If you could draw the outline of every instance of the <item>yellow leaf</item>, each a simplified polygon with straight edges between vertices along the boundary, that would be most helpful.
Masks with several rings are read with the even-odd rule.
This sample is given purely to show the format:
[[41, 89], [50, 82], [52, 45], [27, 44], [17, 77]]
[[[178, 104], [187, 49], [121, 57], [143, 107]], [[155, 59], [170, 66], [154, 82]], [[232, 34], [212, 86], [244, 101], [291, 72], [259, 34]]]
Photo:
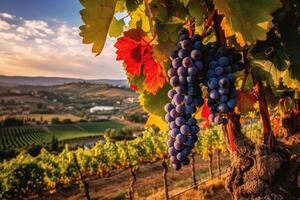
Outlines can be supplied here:
[[80, 2], [85, 8], [82, 10], [80, 12], [84, 25], [80, 26], [80, 36], [83, 37], [83, 44], [93, 44], [92, 52], [99, 56], [104, 46], [108, 30], [112, 20], [116, 6], [117, 0], [80, 0]]
[[166, 132], [168, 129], [167, 123], [159, 116], [152, 114], [149, 113], [148, 115], [149, 115], [148, 119], [145, 126], [147, 127], [148, 126], [154, 125], [162, 130], [162, 131]]
[[132, 28], [140, 28], [145, 32], [149, 32], [150, 30], [149, 18], [148, 17], [146, 14], [146, 10], [144, 2], [143, 4], [139, 5], [139, 6], [135, 11], [131, 12], [130, 17], [131, 19], [129, 23], [129, 27]]

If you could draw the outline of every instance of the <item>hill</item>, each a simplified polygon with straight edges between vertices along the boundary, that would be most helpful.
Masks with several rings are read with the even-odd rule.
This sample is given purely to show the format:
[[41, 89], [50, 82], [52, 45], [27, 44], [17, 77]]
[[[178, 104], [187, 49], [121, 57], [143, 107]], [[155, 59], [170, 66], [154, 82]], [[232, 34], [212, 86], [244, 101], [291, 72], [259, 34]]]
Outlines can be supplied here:
[[95, 84], [105, 84], [115, 86], [128, 87], [128, 84], [126, 80], [122, 80], [102, 79], [97, 79], [89, 80], [73, 78], [55, 77], [36, 77], [16, 76], [8, 76], [0, 75], [0, 83], [1, 85], [10, 86], [23, 85], [44, 86], [58, 85], [70, 83], [75, 82], [83, 82]]

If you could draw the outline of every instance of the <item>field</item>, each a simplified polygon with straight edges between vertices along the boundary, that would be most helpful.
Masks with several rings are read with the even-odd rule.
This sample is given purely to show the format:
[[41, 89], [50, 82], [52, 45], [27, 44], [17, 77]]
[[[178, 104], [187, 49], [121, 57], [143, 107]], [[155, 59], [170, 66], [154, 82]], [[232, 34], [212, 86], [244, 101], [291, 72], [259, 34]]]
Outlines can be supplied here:
[[115, 121], [106, 121], [104, 122], [97, 122], [85, 123], [61, 125], [51, 125], [47, 126], [51, 133], [52, 133], [60, 140], [83, 137], [97, 135], [102, 135], [102, 134], [107, 128], [111, 128], [119, 130], [124, 126]]
[[52, 142], [51, 141], [53, 134], [57, 137], [59, 141], [68, 139], [84, 137], [91, 136], [102, 135], [107, 128], [111, 128], [119, 130], [124, 126], [116, 121], [106, 121], [104, 122], [96, 122], [73, 124], [46, 125], [33, 126], [29, 127], [18, 127], [0, 128], [0, 150], [4, 150], [11, 149], [20, 148], [28, 146], [32, 144], [39, 144]]
[[33, 144], [37, 144], [46, 143], [51, 141], [51, 135], [41, 128], [31, 127], [15, 127], [13, 128], [1, 128], [0, 131], [0, 150], [3, 150], [20, 148]]
[[41, 121], [41, 117], [43, 120], [43, 121], [47, 121], [49, 122], [54, 118], [59, 118], [60, 122], [61, 121], [65, 119], [70, 119], [74, 122], [76, 122], [80, 120], [82, 118], [73, 115], [71, 114], [29, 114], [27, 115], [16, 115], [2, 116], [0, 119], [0, 121], [4, 120], [7, 117], [14, 117], [18, 119], [28, 118], [33, 119], [35, 119], [35, 121]]

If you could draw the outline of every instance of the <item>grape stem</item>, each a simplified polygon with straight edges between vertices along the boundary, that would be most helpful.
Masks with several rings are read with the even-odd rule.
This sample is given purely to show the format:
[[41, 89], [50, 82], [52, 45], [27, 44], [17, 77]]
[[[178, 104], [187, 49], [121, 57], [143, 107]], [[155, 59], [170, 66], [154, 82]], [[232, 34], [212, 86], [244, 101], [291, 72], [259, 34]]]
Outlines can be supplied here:
[[154, 22], [153, 17], [153, 15], [151, 9], [149, 5], [149, 1], [148, 3], [149, 0], [144, 0], [145, 5], [146, 9], [147, 16], [149, 17], [150, 30], [153, 36], [151, 43], [155, 38], [156, 36], [155, 26], [154, 28], [153, 20]]
[[241, 88], [241, 91], [244, 91], [245, 86], [247, 78], [250, 72], [251, 66], [247, 57], [248, 56], [247, 54], [247, 50], [242, 52], [244, 53], [243, 54], [245, 66], [244, 75]]
[[212, 24], [212, 22], [214, 18], [216, 12], [216, 8], [215, 10], [214, 8], [208, 17], [205, 21], [204, 26], [204, 28], [201, 34], [201, 36], [203, 39], [206, 35], [208, 30]]

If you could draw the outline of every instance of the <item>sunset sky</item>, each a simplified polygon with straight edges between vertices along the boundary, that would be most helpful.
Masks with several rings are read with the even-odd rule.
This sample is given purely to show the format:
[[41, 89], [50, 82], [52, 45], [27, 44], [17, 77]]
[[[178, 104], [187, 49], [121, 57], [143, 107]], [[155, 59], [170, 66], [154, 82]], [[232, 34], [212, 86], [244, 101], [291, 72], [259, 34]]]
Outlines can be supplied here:
[[113, 47], [114, 39], [107, 39], [105, 47], [100, 56], [96, 57], [91, 53], [91, 45], [82, 45], [78, 27], [82, 24], [79, 12], [82, 8], [78, 0], [0, 0], [0, 75], [40, 76], [45, 76], [68, 77], [90, 79], [108, 78], [113, 79], [125, 79], [125, 75], [123, 71], [121, 62], [115, 60], [116, 56], [115, 53], [116, 49]]

